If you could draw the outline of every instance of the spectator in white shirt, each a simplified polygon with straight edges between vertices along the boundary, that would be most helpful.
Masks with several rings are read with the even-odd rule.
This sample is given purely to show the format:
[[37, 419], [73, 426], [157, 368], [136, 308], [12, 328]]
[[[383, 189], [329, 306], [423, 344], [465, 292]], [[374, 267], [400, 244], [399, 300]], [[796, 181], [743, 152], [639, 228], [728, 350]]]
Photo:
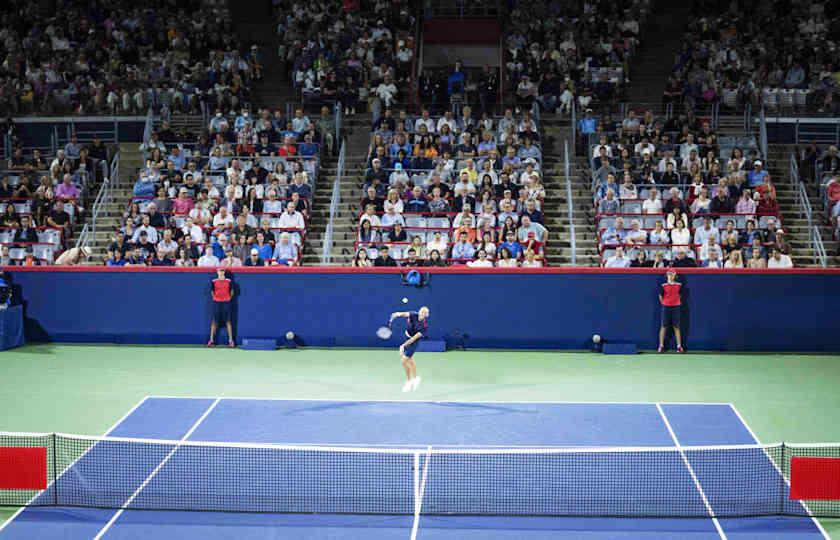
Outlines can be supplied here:
[[202, 206], [196, 206], [189, 212], [188, 217], [192, 218], [194, 222], [198, 225], [204, 225], [208, 224], [212, 220], [212, 216], [210, 212], [206, 207]]
[[[686, 137], [686, 142], [680, 145], [680, 156], [683, 161], [684, 162], [689, 159], [692, 151], [694, 151], [694, 156], [696, 157], [698, 150], [698, 146], [694, 143], [694, 139], [693, 134], [689, 133]], [[685, 165], [683, 168], [686, 169]]]
[[767, 262], [767, 268], [784, 269], [788, 269], [794, 267], [791, 259], [788, 255], [781, 253], [777, 248], [773, 248], [771, 255]]
[[304, 219], [302, 214], [296, 210], [296, 204], [290, 201], [287, 205], [286, 211], [280, 216], [278, 224], [279, 228], [286, 229], [290, 229], [303, 230], [305, 227]]
[[436, 130], [439, 134], [443, 125], [448, 125], [450, 129], [453, 133], [457, 130], [458, 126], [456, 121], [453, 117], [451, 111], [447, 110], [442, 118], [439, 119], [436, 126]]
[[659, 196], [658, 190], [654, 187], [651, 187], [648, 192], [648, 196], [642, 204], [642, 214], [661, 214], [663, 210], [662, 202]]
[[263, 206], [263, 212], [269, 214], [279, 214], [283, 212], [283, 201], [277, 199], [277, 195], [275, 189], [269, 189], [267, 194], [268, 198], [264, 201]]
[[706, 261], [712, 258], [712, 253], [716, 254], [716, 259], [720, 261], [722, 257], [722, 251], [720, 247], [717, 243], [715, 237], [709, 236], [706, 242], [700, 246], [700, 250], [699, 257], [702, 262]]
[[536, 258], [535, 252], [531, 249], [526, 249], [524, 259], [522, 263], [522, 267], [542, 267], [543, 265], [542, 261]]
[[664, 229], [662, 221], [656, 221], [654, 230], [649, 234], [649, 243], [659, 245], [666, 244], [670, 244], [670, 239], [668, 231]]
[[381, 101], [385, 108], [390, 108], [395, 101], [397, 94], [397, 89], [392, 80], [390, 74], [386, 74], [383, 80], [375, 90], [375, 94]]
[[658, 172], [663, 173], [668, 170], [668, 164], [671, 164], [673, 168], [672, 170], [677, 170], [677, 162], [673, 157], [667, 156], [660, 160], [657, 166]]
[[414, 131], [419, 133], [421, 125], [425, 125], [429, 133], [435, 133], [436, 127], [434, 120], [430, 117], [428, 109], [424, 108], [421, 113], [421, 117], [415, 120]]
[[606, 260], [604, 266], [607, 268], [630, 268], [631, 260], [625, 256], [623, 248], [619, 246], [615, 249], [615, 254]]
[[382, 217], [380, 220], [380, 225], [383, 227], [392, 227], [395, 223], [399, 223], [403, 226], [405, 226], [405, 222], [403, 216], [396, 212], [395, 208], [392, 206]]
[[673, 245], [673, 253], [677, 254], [679, 250], [684, 250], [691, 242], [691, 237], [689, 229], [685, 227], [683, 220], [678, 220], [675, 227], [671, 231], [671, 242]]
[[633, 183], [631, 175], [629, 173], [625, 173], [623, 182], [620, 187], [620, 193], [619, 195], [621, 199], [638, 199], [638, 193], [636, 185]]
[[200, 267], [215, 267], [219, 266], [220, 262], [218, 258], [214, 254], [212, 246], [207, 245], [205, 249], [205, 254], [198, 259], [197, 266]]
[[213, 218], [213, 225], [214, 229], [228, 229], [234, 227], [234, 219], [232, 214], [228, 213], [226, 206], [222, 206]]
[[695, 230], [694, 243], [701, 246], [705, 245], [709, 237], [713, 238], [716, 243], [719, 243], [720, 239], [720, 233], [716, 226], [712, 225], [710, 217], [704, 217], [704, 221], [703, 225]]
[[437, 250], [441, 257], [446, 258], [448, 251], [448, 247], [446, 241], [443, 239], [441, 231], [434, 231], [433, 239], [426, 244], [426, 252], [430, 253]]
[[646, 244], [648, 240], [647, 236], [647, 232], [641, 228], [640, 222], [637, 220], [633, 220], [631, 223], [631, 230], [626, 234], [625, 239], [626, 243], [630, 245], [639, 244]]
[[205, 237], [204, 233], [201, 227], [195, 224], [194, 220], [188, 216], [182, 229], [183, 234], [191, 237], [192, 241], [197, 244], [201, 244], [204, 243]]
[[467, 262], [467, 266], [471, 267], [480, 268], [493, 268], [493, 263], [488, 259], [486, 251], [480, 248], [477, 253], [477, 259]]
[[381, 225], [381, 221], [378, 215], [376, 215], [376, 209], [373, 204], [369, 204], [365, 207], [365, 211], [360, 218], [360, 224], [364, 221], [369, 221], [372, 227], [378, 227]]
[[162, 251], [166, 257], [174, 259], [177, 253], [178, 243], [173, 240], [172, 235], [172, 231], [169, 229], [165, 229], [163, 235], [163, 239], [158, 243], [157, 247], [158, 251]]
[[139, 240], [140, 234], [145, 231], [149, 242], [153, 244], [157, 244], [159, 240], [158, 231], [150, 225], [150, 218], [146, 213], [142, 217], [142, 225], [136, 228], [132, 237], [132, 242], [136, 244]]

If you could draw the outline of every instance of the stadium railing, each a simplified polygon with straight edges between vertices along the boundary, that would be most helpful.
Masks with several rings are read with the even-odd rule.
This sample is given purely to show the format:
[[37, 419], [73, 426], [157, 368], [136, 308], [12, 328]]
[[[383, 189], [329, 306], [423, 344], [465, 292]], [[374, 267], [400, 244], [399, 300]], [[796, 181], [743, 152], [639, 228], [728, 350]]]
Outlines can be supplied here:
[[119, 174], [120, 154], [118, 150], [112, 159], [109, 169], [109, 175], [104, 178], [90, 211], [91, 215], [89, 222], [85, 224], [76, 242], [76, 247], [89, 247], [95, 241], [100, 218], [105, 209], [109, 207], [113, 198], [113, 194], [112, 187], [119, 182]]
[[573, 206], [574, 208], [574, 202], [573, 193], [571, 185], [571, 177], [569, 157], [569, 147], [568, 140], [564, 140], [564, 173], [566, 182], [567, 204], [569, 224], [569, 229], [571, 252], [571, 262], [572, 266], [576, 266], [577, 262], [576, 253], [576, 237]]
[[790, 175], [791, 181], [795, 187], [795, 194], [796, 202], [800, 217], [806, 219], [808, 230], [808, 243], [814, 262], [825, 268], [828, 264], [827, 255], [820, 231], [814, 220], [812, 208], [808, 194], [804, 184], [800, 178], [798, 164], [795, 153], [791, 153], [789, 156]]
[[333, 185], [330, 206], [329, 220], [326, 226], [322, 246], [322, 265], [329, 265], [331, 261], [333, 238], [335, 222], [338, 214], [338, 208], [340, 203], [341, 183], [344, 171], [346, 156], [346, 146], [344, 142], [341, 143], [336, 169], [336, 176]]

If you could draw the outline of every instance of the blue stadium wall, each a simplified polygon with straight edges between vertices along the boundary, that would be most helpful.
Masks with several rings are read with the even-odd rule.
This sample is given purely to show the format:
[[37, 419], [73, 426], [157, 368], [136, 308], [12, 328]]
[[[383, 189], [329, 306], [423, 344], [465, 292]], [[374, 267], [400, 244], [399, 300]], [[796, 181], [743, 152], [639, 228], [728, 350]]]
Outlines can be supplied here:
[[[664, 277], [657, 271], [616, 272], [593, 269], [549, 269], [525, 273], [468, 271], [464, 268], [429, 274], [426, 287], [403, 286], [400, 273], [313, 269], [238, 271], [233, 276], [239, 292], [234, 305], [237, 337], [281, 338], [292, 329], [308, 346], [380, 347], [389, 344], [376, 339], [374, 333], [391, 311], [431, 307], [431, 337], [456, 343], [463, 339], [467, 348], [587, 349], [594, 332], [613, 342], [633, 342], [644, 348], [654, 348], [659, 323], [658, 288]], [[201, 344], [206, 340], [210, 309], [208, 289], [212, 274], [201, 269], [176, 271], [52, 268], [48, 271], [11, 269], [11, 280], [24, 306], [28, 341]], [[696, 270], [682, 275], [688, 293], [684, 320], [690, 348], [711, 350], [840, 351], [840, 321], [834, 301], [840, 288], [840, 271], [784, 271], [720, 273]]]

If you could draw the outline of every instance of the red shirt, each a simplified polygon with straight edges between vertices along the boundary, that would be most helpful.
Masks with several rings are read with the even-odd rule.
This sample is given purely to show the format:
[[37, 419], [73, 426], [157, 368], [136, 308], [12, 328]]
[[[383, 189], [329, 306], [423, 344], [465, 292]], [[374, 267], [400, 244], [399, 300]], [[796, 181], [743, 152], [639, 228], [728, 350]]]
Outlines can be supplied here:
[[214, 301], [219, 302], [229, 302], [231, 299], [231, 283], [229, 279], [217, 279], [219, 278], [213, 280], [212, 296]]
[[677, 282], [671, 283], [666, 282], [661, 285], [662, 289], [662, 305], [670, 307], [681, 305], [681, 284]]

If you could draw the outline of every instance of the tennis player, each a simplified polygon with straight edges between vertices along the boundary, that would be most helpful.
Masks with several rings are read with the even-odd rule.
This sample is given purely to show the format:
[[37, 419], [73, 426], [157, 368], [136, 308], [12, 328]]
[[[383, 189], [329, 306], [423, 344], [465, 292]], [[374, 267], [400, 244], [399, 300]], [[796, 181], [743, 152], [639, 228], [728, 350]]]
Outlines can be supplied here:
[[209, 340], [207, 344], [208, 347], [213, 347], [216, 333], [219, 324], [225, 324], [228, 332], [229, 341], [228, 346], [232, 348], [235, 344], [233, 337], [233, 333], [231, 317], [231, 303], [234, 293], [231, 280], [226, 278], [225, 269], [221, 267], [217, 269], [217, 277], [211, 283], [211, 291], [213, 303], [213, 309]]
[[397, 318], [402, 317], [406, 318], [406, 328], [405, 332], [406, 340], [399, 347], [400, 356], [407, 380], [402, 389], [403, 392], [415, 391], [419, 386], [421, 382], [421, 378], [417, 373], [417, 368], [413, 356], [417, 349], [421, 340], [427, 337], [428, 327], [429, 308], [424, 306], [417, 311], [399, 312], [391, 313], [390, 322], [393, 322]]
[[661, 325], [659, 335], [659, 342], [658, 353], [664, 352], [664, 341], [668, 327], [672, 327], [674, 332], [677, 343], [677, 351], [683, 354], [684, 350], [682, 344], [680, 325], [681, 320], [682, 292], [682, 284], [677, 281], [677, 274], [675, 269], [669, 268], [666, 274], [667, 278], [665, 283], [661, 284], [661, 289], [659, 293], [659, 299], [662, 307], [661, 318]]

